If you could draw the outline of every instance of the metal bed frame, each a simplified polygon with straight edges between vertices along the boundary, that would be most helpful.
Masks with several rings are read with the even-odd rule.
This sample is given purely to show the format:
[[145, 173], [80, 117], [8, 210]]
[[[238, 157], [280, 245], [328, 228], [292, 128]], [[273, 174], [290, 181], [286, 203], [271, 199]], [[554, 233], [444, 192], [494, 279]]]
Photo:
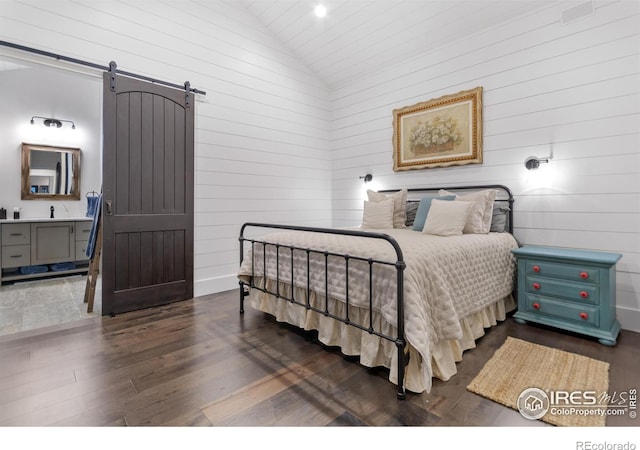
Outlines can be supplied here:
[[[404, 272], [406, 265], [401, 247], [394, 238], [384, 233], [346, 229], [293, 226], [267, 223], [247, 222], [242, 225], [239, 238], [240, 246], [240, 265], [244, 258], [244, 245], [247, 241], [251, 246], [253, 259], [255, 244], [263, 246], [263, 273], [265, 277], [264, 287], [257, 286], [254, 282], [255, 260], [252, 264], [252, 273], [249, 284], [240, 280], [240, 314], [244, 313], [244, 299], [250, 292], [247, 288], [257, 290], [274, 296], [278, 299], [292, 303], [395, 343], [397, 350], [397, 369], [398, 375], [397, 398], [401, 400], [406, 398], [406, 391], [404, 385], [404, 377], [405, 367], [408, 361], [405, 355], [406, 341], [404, 335]], [[246, 238], [245, 229], [254, 228], [298, 231], [359, 237], [386, 241], [394, 248], [396, 261], [384, 261], [338, 253], [267, 242], [263, 240]], [[395, 336], [389, 336], [373, 328], [373, 268], [375, 264], [391, 266], [395, 267], [397, 282], [397, 328]], [[366, 327], [352, 321], [349, 316], [349, 260], [360, 260], [369, 264], [369, 323]], [[288, 249], [291, 257], [291, 280], [293, 280], [294, 251], [306, 252], [306, 265], [307, 283], [305, 299], [295, 299], [293, 285], [290, 298], [280, 293], [280, 263], [280, 249]], [[344, 259], [346, 275], [345, 283], [346, 305], [344, 318], [329, 312], [328, 261], [330, 256]], [[454, 192], [459, 191], [478, 191], [486, 189], [494, 189], [502, 191], [502, 197], [495, 198], [495, 203], [502, 202], [508, 203], [508, 218], [507, 231], [512, 234], [513, 230], [513, 206], [514, 198], [510, 189], [503, 185], [481, 185], [477, 186], [460, 186], [407, 189], [408, 194], [420, 192], [425, 193], [443, 189]], [[324, 277], [325, 283], [324, 310], [310, 305], [310, 258], [313, 253], [324, 256]], [[274, 247], [276, 252], [276, 292], [267, 289], [266, 278], [266, 250], [268, 245]], [[385, 193], [399, 192], [399, 189], [377, 191]]]

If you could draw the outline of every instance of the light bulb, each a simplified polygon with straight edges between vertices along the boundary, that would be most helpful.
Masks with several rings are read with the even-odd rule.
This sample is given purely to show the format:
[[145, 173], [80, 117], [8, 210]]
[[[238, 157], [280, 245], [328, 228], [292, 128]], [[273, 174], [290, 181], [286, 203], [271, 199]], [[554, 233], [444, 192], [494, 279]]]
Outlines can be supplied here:
[[315, 15], [319, 18], [322, 18], [326, 16], [327, 12], [327, 11], [326, 7], [320, 4], [316, 6], [314, 10]]

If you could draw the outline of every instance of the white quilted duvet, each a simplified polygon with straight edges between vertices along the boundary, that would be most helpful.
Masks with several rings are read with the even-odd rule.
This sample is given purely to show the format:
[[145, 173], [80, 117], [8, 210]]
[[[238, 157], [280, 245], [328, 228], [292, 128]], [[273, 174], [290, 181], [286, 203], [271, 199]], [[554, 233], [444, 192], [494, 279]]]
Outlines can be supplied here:
[[[463, 338], [462, 320], [473, 315], [512, 294], [516, 261], [510, 251], [518, 246], [516, 240], [509, 233], [472, 234], [444, 237], [429, 235], [406, 229], [380, 230], [391, 236], [401, 245], [406, 265], [404, 277], [405, 336], [408, 344], [417, 350], [424, 363], [422, 378], [418, 387], [410, 390], [429, 390], [433, 373], [430, 362], [435, 348], [444, 341], [455, 341]], [[305, 302], [307, 284], [322, 304], [327, 286], [330, 298], [343, 303], [347, 301], [345, 258], [311, 252], [308, 259], [311, 276], [307, 281], [307, 251], [293, 251], [293, 276], [291, 266], [291, 251], [287, 248], [268, 245], [265, 258], [262, 245], [254, 244], [253, 249], [255, 264], [252, 268], [251, 244], [237, 275], [246, 282], [251, 274], [261, 281], [265, 269], [268, 277], [289, 296], [291, 291], [285, 288], [293, 281], [298, 301]], [[394, 263], [397, 259], [395, 251], [387, 241], [348, 236], [294, 231], [283, 231], [269, 234], [261, 240], [279, 244], [349, 255]], [[374, 264], [371, 282], [373, 286], [372, 307], [393, 329], [397, 323], [396, 267]], [[358, 306], [367, 308], [369, 303], [369, 262], [350, 258], [348, 265], [349, 275], [348, 301], [351, 309]], [[329, 279], [325, 281], [325, 264], [329, 272]], [[280, 270], [276, 276], [276, 259]]]

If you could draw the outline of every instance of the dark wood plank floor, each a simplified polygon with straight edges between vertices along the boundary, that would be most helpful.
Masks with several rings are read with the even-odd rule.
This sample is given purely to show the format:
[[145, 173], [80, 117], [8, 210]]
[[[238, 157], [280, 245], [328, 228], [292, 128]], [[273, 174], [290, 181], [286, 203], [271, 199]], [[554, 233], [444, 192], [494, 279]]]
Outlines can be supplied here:
[[[486, 333], [458, 366], [459, 373], [447, 382], [436, 381], [430, 394], [409, 394], [405, 401], [396, 401], [395, 388], [387, 379], [387, 372], [381, 369], [371, 370], [358, 365], [357, 361], [316, 343], [311, 335], [278, 323], [266, 315], [249, 308], [244, 315], [238, 314], [238, 292], [232, 291], [160, 307], [109, 317], [91, 319], [64, 326], [0, 338], [0, 425], [5, 426], [325, 426], [369, 425], [376, 426], [547, 426], [541, 422], [528, 421], [517, 412], [467, 391], [466, 387], [508, 335], [610, 362], [610, 390], [619, 392], [637, 388], [640, 365], [640, 334], [623, 331], [616, 347], [605, 347], [594, 340], [533, 325], [517, 325], [511, 318]], [[638, 426], [640, 421], [627, 417], [608, 417], [608, 426]]]

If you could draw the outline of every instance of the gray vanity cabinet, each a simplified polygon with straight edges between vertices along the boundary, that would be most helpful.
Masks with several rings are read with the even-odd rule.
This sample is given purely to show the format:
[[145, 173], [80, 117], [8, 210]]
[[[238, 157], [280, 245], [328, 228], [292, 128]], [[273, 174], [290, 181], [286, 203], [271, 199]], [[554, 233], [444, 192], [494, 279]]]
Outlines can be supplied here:
[[[56, 275], [86, 273], [88, 268], [88, 261], [85, 254], [92, 223], [90, 219], [72, 219], [66, 220], [54, 219], [24, 220], [0, 220], [0, 283]], [[23, 270], [31, 268], [40, 268], [43, 270]], [[67, 266], [59, 263], [73, 263]]]

